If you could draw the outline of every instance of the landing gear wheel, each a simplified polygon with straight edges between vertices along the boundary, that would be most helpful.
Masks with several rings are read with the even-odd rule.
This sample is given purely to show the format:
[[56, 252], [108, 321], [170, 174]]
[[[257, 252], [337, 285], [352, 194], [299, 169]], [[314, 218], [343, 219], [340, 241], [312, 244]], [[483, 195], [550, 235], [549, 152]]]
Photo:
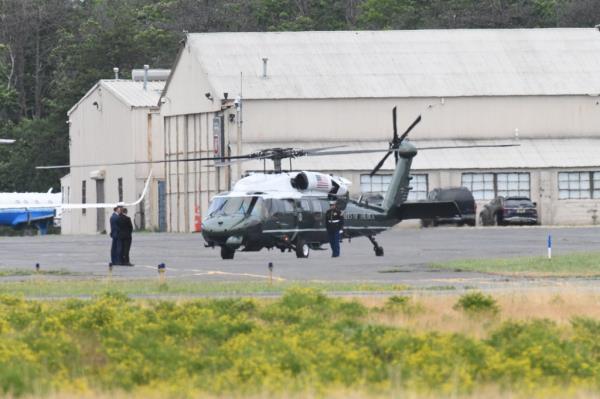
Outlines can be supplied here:
[[375, 255], [379, 257], [384, 255], [384, 251], [383, 247], [379, 246], [376, 240], [371, 236], [367, 236], [367, 237], [371, 242], [373, 244], [373, 248], [375, 252]]
[[234, 258], [235, 250], [230, 248], [226, 246], [221, 246], [221, 255], [222, 259], [232, 259]]
[[299, 237], [296, 241], [296, 254], [297, 258], [308, 258], [310, 252], [310, 248], [309, 246], [304, 239], [300, 238]]

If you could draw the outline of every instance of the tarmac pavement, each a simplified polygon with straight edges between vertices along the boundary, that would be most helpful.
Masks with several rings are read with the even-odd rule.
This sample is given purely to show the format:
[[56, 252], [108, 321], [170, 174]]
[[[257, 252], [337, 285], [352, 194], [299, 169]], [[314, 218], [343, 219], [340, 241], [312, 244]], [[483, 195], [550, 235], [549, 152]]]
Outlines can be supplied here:
[[[581, 283], [594, 285], [597, 280], [565, 279], [536, 279], [465, 272], [439, 271], [431, 268], [431, 263], [457, 259], [479, 259], [518, 256], [544, 256], [547, 252], [546, 244], [548, 233], [553, 236], [553, 254], [600, 250], [600, 227], [562, 228], [531, 227], [443, 227], [426, 229], [414, 228], [395, 228], [376, 237], [385, 250], [385, 257], [376, 257], [369, 241], [365, 238], [343, 241], [341, 258], [332, 258], [328, 247], [321, 251], [312, 251], [308, 259], [297, 259], [294, 253], [282, 253], [278, 250], [245, 253], [237, 251], [233, 260], [221, 260], [219, 249], [204, 248], [204, 240], [200, 234], [144, 233], [134, 234], [131, 256], [134, 267], [114, 267], [113, 276], [128, 278], [156, 278], [158, 263], [166, 263], [169, 278], [182, 278], [203, 281], [257, 281], [268, 278], [268, 262], [274, 262], [274, 277], [289, 281], [367, 282], [404, 284], [420, 287], [443, 285], [466, 286], [482, 286], [534, 284], [553, 285], [562, 284], [571, 280]], [[0, 237], [0, 269], [33, 269], [38, 262], [43, 270], [66, 270], [76, 273], [79, 278], [106, 276], [108, 271], [110, 240], [107, 236], [94, 235], [68, 236], [51, 235], [31, 237]]]

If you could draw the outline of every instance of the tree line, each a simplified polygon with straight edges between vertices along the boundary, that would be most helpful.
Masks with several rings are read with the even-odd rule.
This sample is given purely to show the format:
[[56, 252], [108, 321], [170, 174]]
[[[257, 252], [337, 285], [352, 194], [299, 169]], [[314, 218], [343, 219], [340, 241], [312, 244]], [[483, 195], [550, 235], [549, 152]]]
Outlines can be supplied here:
[[170, 68], [185, 32], [323, 30], [469, 28], [591, 27], [600, 22], [600, 8], [595, 0], [0, 0], [0, 138], [17, 138], [17, 144], [0, 147], [0, 191], [37, 191], [59, 186], [59, 177], [67, 171], [35, 171], [35, 165], [68, 163], [68, 129], [66, 113], [99, 79], [112, 77], [112, 68], [117, 65], [125, 75], [147, 63], [156, 68]]

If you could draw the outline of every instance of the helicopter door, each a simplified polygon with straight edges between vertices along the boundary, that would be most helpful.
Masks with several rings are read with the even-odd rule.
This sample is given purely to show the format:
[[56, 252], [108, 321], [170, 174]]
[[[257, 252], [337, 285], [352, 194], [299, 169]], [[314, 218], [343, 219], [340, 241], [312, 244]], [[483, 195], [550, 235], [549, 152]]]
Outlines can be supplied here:
[[293, 200], [283, 199], [272, 199], [270, 207], [271, 220], [267, 224], [266, 229], [289, 230], [290, 234], [296, 230], [296, 218], [294, 202]]
[[297, 204], [297, 210], [298, 228], [301, 230], [305, 230], [314, 228], [315, 221], [313, 213], [311, 211], [310, 204], [309, 200], [305, 199], [301, 199]]
[[313, 228], [318, 241], [327, 241], [328, 239], [327, 235], [325, 232], [325, 213], [327, 209], [322, 207], [322, 201], [318, 199], [310, 199], [312, 215], [313, 224]]

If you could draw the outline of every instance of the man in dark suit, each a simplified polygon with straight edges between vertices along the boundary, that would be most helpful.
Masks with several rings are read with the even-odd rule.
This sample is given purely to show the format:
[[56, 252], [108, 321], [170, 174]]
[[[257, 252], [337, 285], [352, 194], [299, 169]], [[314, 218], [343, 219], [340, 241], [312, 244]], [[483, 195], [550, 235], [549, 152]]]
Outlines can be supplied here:
[[112, 210], [114, 211], [110, 218], [110, 236], [112, 240], [111, 249], [111, 263], [114, 265], [119, 265], [121, 262], [121, 251], [122, 253], [119, 228], [118, 223], [122, 208], [119, 205]]
[[131, 246], [132, 239], [133, 225], [131, 219], [127, 214], [127, 209], [123, 208], [118, 220], [117, 223], [119, 229], [121, 245], [122, 252], [121, 257], [121, 265], [126, 266], [134, 266], [130, 261], [129, 254]]

